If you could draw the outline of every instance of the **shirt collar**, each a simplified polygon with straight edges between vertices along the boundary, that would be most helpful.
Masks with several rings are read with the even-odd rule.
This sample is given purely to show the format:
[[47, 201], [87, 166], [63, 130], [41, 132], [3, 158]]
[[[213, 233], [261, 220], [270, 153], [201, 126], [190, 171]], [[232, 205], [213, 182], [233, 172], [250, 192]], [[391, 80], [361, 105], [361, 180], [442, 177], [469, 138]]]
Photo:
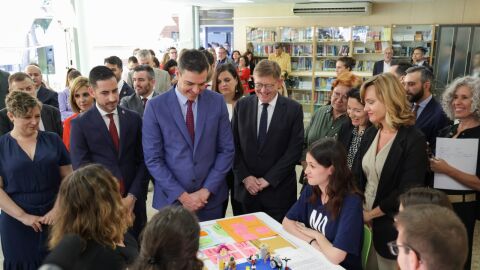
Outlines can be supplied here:
[[[186, 97], [179, 91], [177, 86], [175, 86], [175, 91], [177, 98], [182, 105], [186, 105], [188, 100], [188, 98]], [[197, 97], [194, 101], [193, 103], [196, 103], [198, 100], [198, 95]]]
[[[109, 115], [109, 113], [103, 110], [99, 107], [97, 103], [95, 103], [95, 105], [97, 109], [100, 113], [102, 117], [105, 117], [108, 113]], [[113, 113], [113, 115], [118, 115], [118, 112], [116, 107], [115, 110], [110, 113]]]
[[118, 83], [118, 91], [120, 92], [122, 89], [125, 82], [123, 81], [125, 80], [120, 80]]
[[[152, 99], [154, 92], [154, 90], [152, 90], [149, 96], [146, 97], [148, 101], [149, 100]], [[139, 100], [143, 100], [143, 97], [137, 94], [137, 96], [141, 99]]]
[[[268, 106], [275, 107], [278, 97], [279, 93], [278, 95], [278, 92], [277, 92], [275, 97], [268, 103], [270, 105]], [[259, 100], [261, 99], [258, 99], [258, 106], [261, 107], [263, 103]]]
[[423, 108], [427, 107], [426, 106], [430, 101], [433, 97], [431, 94], [429, 97], [428, 97], [424, 100], [422, 102], [418, 103], [419, 107]]

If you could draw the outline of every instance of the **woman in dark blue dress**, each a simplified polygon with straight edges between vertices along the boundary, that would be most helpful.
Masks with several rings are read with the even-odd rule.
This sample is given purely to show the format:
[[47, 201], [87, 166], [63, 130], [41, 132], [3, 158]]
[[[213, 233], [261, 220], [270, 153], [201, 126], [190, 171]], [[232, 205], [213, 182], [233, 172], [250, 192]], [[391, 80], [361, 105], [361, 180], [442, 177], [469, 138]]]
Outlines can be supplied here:
[[37, 269], [47, 253], [48, 225], [52, 224], [55, 218], [56, 209], [55, 202], [61, 179], [72, 171], [68, 154], [59, 136], [54, 133], [39, 131], [41, 105], [37, 99], [24, 92], [13, 91], [6, 97], [6, 104], [8, 115], [14, 126], [12, 131], [0, 137], [0, 207], [2, 211], [0, 218], [0, 235], [4, 258], [3, 268], [6, 270], [11, 269]]

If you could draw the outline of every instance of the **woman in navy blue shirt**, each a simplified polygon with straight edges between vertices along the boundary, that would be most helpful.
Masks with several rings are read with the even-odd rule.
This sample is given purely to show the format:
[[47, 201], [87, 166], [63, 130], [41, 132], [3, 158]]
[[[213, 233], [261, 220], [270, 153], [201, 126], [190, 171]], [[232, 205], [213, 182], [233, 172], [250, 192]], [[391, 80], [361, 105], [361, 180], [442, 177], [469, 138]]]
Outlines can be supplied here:
[[312, 145], [306, 156], [307, 166], [305, 170], [305, 175], [308, 181], [298, 200], [289, 211], [283, 221], [283, 227], [290, 233], [307, 242], [324, 254], [328, 260], [335, 264], [339, 264], [346, 269], [361, 269], [361, 250], [363, 238], [363, 197], [354, 184], [352, 173], [348, 167], [345, 149], [339, 142], [331, 138], [323, 138]]

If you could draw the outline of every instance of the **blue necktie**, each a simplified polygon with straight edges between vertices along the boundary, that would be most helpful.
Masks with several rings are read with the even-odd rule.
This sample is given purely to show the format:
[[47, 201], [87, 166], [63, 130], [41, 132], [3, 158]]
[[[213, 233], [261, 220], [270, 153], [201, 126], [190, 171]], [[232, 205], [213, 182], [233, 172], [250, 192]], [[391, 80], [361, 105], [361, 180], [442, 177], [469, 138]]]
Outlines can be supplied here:
[[268, 113], [267, 109], [269, 105], [268, 103], [262, 103], [263, 107], [261, 116], [260, 120], [258, 136], [257, 141], [257, 146], [260, 147], [262, 146], [266, 139], [267, 129], [268, 117]]

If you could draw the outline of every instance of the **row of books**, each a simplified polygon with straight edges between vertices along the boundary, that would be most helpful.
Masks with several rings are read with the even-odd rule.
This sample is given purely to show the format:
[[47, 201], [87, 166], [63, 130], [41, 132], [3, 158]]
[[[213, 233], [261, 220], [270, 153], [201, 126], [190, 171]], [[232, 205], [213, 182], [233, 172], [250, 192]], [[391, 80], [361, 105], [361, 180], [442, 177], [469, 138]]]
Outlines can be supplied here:
[[321, 40], [338, 41], [349, 41], [350, 39], [351, 32], [351, 28], [346, 28], [338, 27], [340, 28], [334, 27], [330, 27], [332, 28], [318, 28], [317, 31], [317, 39], [321, 41]]
[[335, 78], [331, 77], [327, 78], [321, 77], [316, 77], [315, 80], [315, 88], [316, 90], [325, 91], [330, 91], [332, 88], [332, 84]]
[[303, 103], [311, 103], [312, 101], [312, 97], [311, 92], [304, 91], [306, 92], [300, 91], [291, 91], [288, 96], [298, 102]]
[[254, 45], [254, 52], [253, 52], [255, 56], [262, 57], [268, 57], [268, 55], [274, 52], [274, 46], [272, 45], [264, 45], [256, 44], [258, 45]]
[[312, 41], [313, 39], [313, 27], [301, 28], [300, 28], [285, 27], [281, 29], [281, 39], [279, 39], [283, 42], [299, 42]]
[[317, 60], [316, 63], [315, 70], [318, 71], [335, 71], [336, 61], [337, 60], [331, 59], [320, 59], [322, 60]]
[[392, 40], [395, 41], [431, 41], [432, 39], [432, 33], [431, 29], [426, 31], [415, 31], [415, 33], [408, 32], [406, 33], [396, 33], [392, 36]]
[[300, 57], [298, 58], [291, 58], [291, 66], [292, 70], [301, 71], [305, 71], [312, 70], [312, 59], [310, 58]]
[[[412, 46], [408, 45], [409, 46], [403, 46], [399, 44], [393, 44], [394, 54], [394, 56], [409, 57], [413, 54], [414, 49], [418, 46], [420, 45], [416, 44]], [[427, 51], [425, 55], [425, 57], [429, 57], [430, 53], [430, 46], [428, 45], [424, 46], [423, 46]]]
[[327, 103], [330, 99], [330, 93], [332, 92], [315, 92], [314, 95], [314, 103], [317, 105], [323, 105]]
[[317, 56], [348, 56], [349, 52], [350, 49], [348, 45], [317, 45]]
[[284, 46], [285, 53], [286, 52], [292, 56], [312, 56], [313, 52], [313, 46], [310, 44], [299, 44], [291, 45], [293, 44], [288, 44]]
[[251, 28], [247, 30], [247, 41], [252, 42], [276, 42], [277, 40], [277, 35], [275, 30], [270, 30], [259, 28]]
[[360, 60], [359, 62], [358, 60], [354, 69], [354, 71], [366, 71], [370, 72], [374, 70], [373, 69], [374, 63], [377, 61], [369, 60]]

